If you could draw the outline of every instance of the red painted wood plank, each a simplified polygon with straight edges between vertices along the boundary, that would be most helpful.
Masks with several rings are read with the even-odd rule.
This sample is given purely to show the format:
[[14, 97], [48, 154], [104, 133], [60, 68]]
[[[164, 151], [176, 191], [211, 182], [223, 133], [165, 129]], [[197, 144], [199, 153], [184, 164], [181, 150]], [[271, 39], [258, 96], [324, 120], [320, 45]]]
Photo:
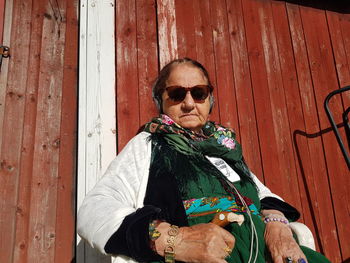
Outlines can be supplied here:
[[[342, 14], [336, 13], [339, 18], [339, 26], [341, 31], [341, 35], [343, 42], [344, 48], [344, 52], [341, 54], [345, 56], [346, 57], [344, 58], [342, 58], [344, 62], [342, 63], [343, 67], [341, 67], [342, 71], [342, 76], [340, 80], [340, 87], [349, 86], [350, 84], [350, 73], [346, 72], [346, 67], [348, 68], [348, 72], [350, 71], [350, 14]], [[341, 94], [344, 101], [344, 106], [345, 108], [350, 105], [350, 92], [349, 92]], [[347, 64], [346, 62], [345, 64], [345, 59], [346, 58], [346, 60]]]
[[60, 142], [60, 149], [58, 173], [57, 215], [56, 220], [56, 242], [54, 262], [71, 262], [75, 255], [75, 202], [74, 198], [76, 190], [75, 184], [76, 180], [77, 139], [77, 116], [78, 71], [78, 59], [77, 55], [78, 45], [78, 24], [77, 9], [79, 5], [79, 1], [64, 0], [63, 3], [66, 7], [66, 14], [65, 21], [67, 21], [66, 28], [64, 52], [64, 63], [62, 89], [62, 102], [61, 106], [62, 110], [61, 119]]
[[[340, 87], [344, 87], [345, 86], [350, 85], [350, 74], [348, 57], [347, 57], [343, 35], [343, 31], [341, 26], [342, 22], [342, 15], [336, 12], [326, 11], [327, 22], [329, 27], [329, 31], [331, 39], [332, 49], [334, 54], [337, 73], [338, 78]], [[344, 32], [344, 39], [348, 35]]]
[[242, 4], [240, 0], [236, 1], [231, 1], [227, 2], [227, 10], [230, 36], [230, 40], [232, 59], [232, 65], [234, 73], [234, 79], [237, 98], [240, 137], [244, 155], [247, 162], [250, 168], [255, 174], [261, 178], [263, 173], [262, 168], [260, 152], [260, 147], [258, 139], [258, 134], [256, 122], [254, 102], [248, 59], [248, 52], [246, 44], [245, 30], [243, 16]]
[[[297, 173], [298, 182], [300, 190], [298, 194], [294, 194], [294, 186], [293, 189], [293, 195], [290, 199], [300, 199], [299, 202], [293, 202], [302, 212], [302, 220], [310, 227], [316, 238], [317, 247], [320, 245], [320, 238], [316, 218], [323, 216], [325, 208], [318, 208], [316, 200], [317, 200], [315, 189], [316, 186], [313, 178], [319, 175], [313, 172], [312, 165], [309, 164], [315, 163], [316, 166], [325, 167], [325, 161], [323, 155], [320, 155], [320, 159], [314, 158], [318, 155], [310, 153], [308, 141], [312, 140], [305, 137], [306, 123], [315, 118], [310, 114], [314, 113], [317, 117], [316, 104], [314, 109], [307, 109], [306, 108], [301, 98], [302, 92], [305, 99], [313, 100], [313, 92], [299, 91], [299, 84], [301, 90], [312, 86], [308, 65], [306, 51], [303, 47], [304, 43], [302, 39], [303, 30], [300, 25], [301, 21], [292, 16], [287, 18], [285, 15], [285, 3], [279, 2], [272, 2], [273, 7], [277, 39], [279, 44], [279, 53], [283, 80], [283, 84], [286, 94], [286, 103], [291, 130], [291, 134], [293, 137], [293, 144]], [[302, 62], [306, 66], [300, 71], [298, 78], [295, 70], [296, 66], [294, 60], [294, 56], [299, 68], [303, 67]], [[319, 140], [318, 146], [322, 149], [322, 142]], [[290, 39], [289, 28], [291, 28], [292, 40]], [[295, 48], [293, 55], [292, 41]], [[330, 196], [329, 190], [324, 194]], [[304, 107], [306, 113], [302, 112]], [[288, 19], [290, 24], [288, 26]], [[317, 198], [324, 198], [320, 196]]]
[[[210, 19], [212, 26], [214, 52], [217, 86], [217, 97], [216, 97], [219, 110], [220, 122], [225, 126], [234, 128], [238, 131], [237, 127], [239, 127], [237, 111], [237, 107], [236, 96], [234, 86], [234, 78], [232, 68], [231, 49], [230, 51], [229, 39], [228, 24], [226, 12], [226, 6], [225, 1], [219, 0], [209, 1], [210, 5]], [[239, 139], [239, 133], [238, 135], [238, 141]]]
[[40, 55], [43, 23], [43, 17], [41, 14], [45, 13], [45, 7], [39, 4], [33, 4], [31, 16], [32, 25], [30, 35], [30, 48], [31, 52], [29, 56], [29, 64], [31, 65], [28, 69], [28, 77], [26, 83], [26, 96], [22, 146], [21, 159], [21, 174], [19, 183], [20, 187], [20, 190], [18, 194], [18, 210], [16, 220], [16, 232], [14, 248], [14, 262], [27, 262], [28, 245], [29, 241], [28, 233], [30, 212], [31, 182], [32, 178], [34, 149], [37, 106], [37, 100], [39, 81]]
[[[267, 84], [267, 88], [264, 92], [269, 93], [269, 102], [267, 101], [264, 103], [270, 103], [271, 107], [272, 117], [269, 129], [273, 129], [274, 137], [269, 138], [270, 142], [273, 139], [276, 146], [277, 158], [279, 165], [280, 171], [278, 176], [273, 176], [265, 172], [265, 181], [274, 191], [279, 193], [286, 201], [296, 206], [300, 206], [299, 192], [294, 159], [292, 137], [290, 133], [290, 126], [288, 116], [286, 101], [285, 89], [282, 77], [282, 72], [280, 62], [280, 58], [287, 59], [286, 55], [282, 53], [284, 47], [281, 40], [278, 44], [277, 33], [281, 39], [284, 33], [288, 39], [289, 30], [287, 26], [283, 27], [283, 20], [287, 21], [285, 12], [280, 13], [275, 21], [274, 20], [270, 2], [265, 1], [257, 4], [257, 13], [259, 20], [261, 35], [261, 41], [265, 63], [266, 72]], [[260, 133], [260, 140], [263, 140], [264, 137], [263, 133]], [[293, 187], [293, 194], [289, 191]], [[278, 28], [280, 32], [275, 29]]]
[[268, 174], [269, 178], [275, 178], [276, 180], [267, 183], [278, 195], [282, 192], [279, 190], [281, 170], [278, 155], [279, 150], [276, 143], [276, 137], [274, 129], [271, 129], [273, 118], [267, 76], [267, 72], [265, 66], [265, 62], [263, 46], [262, 42], [259, 15], [258, 11], [261, 7], [257, 1], [248, 0], [246, 1], [242, 1], [246, 34], [248, 54], [253, 91], [255, 106], [259, 140], [260, 146], [264, 177]]
[[0, 44], [2, 44], [3, 34], [4, 21], [5, 5], [5, 0], [0, 0]]
[[39, 79], [37, 105], [37, 117], [35, 131], [35, 135], [31, 191], [29, 227], [28, 262], [49, 262], [53, 260], [55, 255], [56, 235], [57, 205], [57, 200], [59, 177], [58, 171], [60, 151], [61, 106], [65, 37], [65, 3], [60, 2], [60, 7], [44, 0], [37, 3], [45, 7], [45, 13], [43, 14], [43, 26], [40, 56]]
[[[290, 27], [297, 71], [304, 117], [305, 121], [305, 131], [302, 130], [295, 134], [295, 139], [299, 156], [299, 161], [302, 174], [301, 181], [305, 183], [300, 185], [305, 187], [302, 197], [304, 208], [304, 218], [307, 225], [311, 226], [316, 240], [316, 244], [321, 251], [324, 252], [324, 247], [322, 241], [322, 229], [324, 225], [335, 227], [335, 223], [332, 220], [332, 214], [329, 208], [333, 205], [329, 202], [330, 198], [330, 193], [327, 189], [327, 181], [322, 180], [318, 181], [321, 175], [327, 175], [326, 164], [321, 136], [316, 132], [320, 130], [317, 108], [308, 58], [306, 43], [304, 36], [302, 21], [298, 5], [287, 4], [287, 8]], [[323, 184], [323, 193], [316, 190]], [[308, 156], [307, 147], [308, 147], [311, 158], [308, 163]], [[323, 212], [320, 203], [327, 209]], [[335, 246], [335, 250], [339, 249]]]
[[31, 12], [32, 6], [30, 1], [14, 1], [13, 6], [11, 41], [12, 56], [9, 65], [8, 83], [6, 87], [6, 99], [2, 131], [1, 135], [2, 139], [0, 163], [1, 174], [0, 179], [0, 230], [0, 262], [13, 262], [13, 247], [15, 239], [15, 230], [17, 207], [17, 199], [19, 187], [20, 169], [20, 164], [22, 148], [23, 125], [25, 108], [25, 94], [29, 52], [30, 30]]
[[[277, 51], [277, 55], [279, 63], [279, 74], [281, 78], [279, 85], [279, 90], [284, 94], [280, 98], [285, 101], [279, 106], [286, 109], [285, 116], [281, 119], [284, 119], [284, 136], [286, 136], [285, 145], [287, 152], [286, 161], [288, 162], [285, 167], [287, 171], [285, 174], [285, 182], [284, 180], [285, 189], [283, 197], [289, 202], [301, 210], [300, 192], [297, 175], [300, 174], [297, 155], [295, 155], [295, 144], [293, 141], [293, 133], [296, 129], [301, 130], [305, 129], [299, 91], [295, 66], [293, 49], [291, 43], [291, 39], [285, 3], [281, 2], [271, 1], [272, 13], [275, 31]], [[291, 186], [293, 188], [293, 192], [289, 191]]]
[[136, 18], [135, 1], [116, 1], [116, 43], [117, 88], [117, 121], [118, 151], [120, 151], [124, 146], [136, 133], [140, 125], [139, 108], [138, 77], [138, 73], [136, 65], [137, 61], [136, 30]]
[[178, 57], [188, 57], [196, 59], [197, 58], [196, 49], [196, 41], [195, 37], [196, 33], [195, 26], [194, 15], [197, 10], [194, 9], [193, 2], [192, 4], [185, 0], [175, 0], [176, 20], [177, 37]]
[[[350, 234], [349, 230], [342, 225], [346, 222], [350, 220], [349, 212], [350, 210], [350, 196], [345, 189], [350, 185], [350, 180], [348, 174], [341, 175], [331, 179], [332, 192], [335, 210], [334, 211], [337, 225], [342, 257], [344, 260], [350, 257], [350, 243], [346, 237]], [[334, 12], [327, 11], [326, 14], [327, 22], [329, 30], [335, 62], [337, 77], [340, 87], [350, 85], [350, 68], [348, 58], [346, 54], [345, 43], [343, 39], [343, 33], [341, 25], [344, 16]], [[338, 108], [341, 112], [350, 107], [350, 92], [346, 92], [341, 96], [338, 95], [338, 98], [342, 98], [343, 107]], [[343, 131], [342, 136], [343, 142], [347, 143], [347, 139]], [[344, 35], [345, 38], [350, 36]], [[344, 131], [344, 128], [339, 129]]]
[[[215, 63], [213, 45], [213, 37], [211, 23], [207, 23], [210, 21], [210, 5], [208, 0], [193, 0], [193, 9], [196, 11], [192, 14], [194, 15], [195, 37], [196, 53], [196, 58], [207, 70], [209, 74], [212, 85], [214, 85], [214, 96], [216, 99], [218, 95], [217, 82], [215, 72]], [[214, 107], [210, 115], [210, 119], [215, 121], [219, 121], [219, 111], [218, 104], [214, 102]]]
[[164, 66], [172, 60], [178, 58], [177, 47], [176, 19], [175, 10], [175, 0], [165, 0], [163, 1], [157, 1], [157, 9], [158, 29], [159, 55], [160, 67]]
[[137, 23], [137, 52], [138, 70], [139, 74], [138, 78], [139, 80], [138, 84], [140, 101], [139, 111], [140, 119], [140, 126], [147, 122], [153, 117], [158, 115], [158, 111], [155, 106], [152, 99], [152, 85], [158, 73], [158, 62], [157, 31], [156, 21], [157, 17], [156, 8], [156, 4], [154, 0], [144, 0], [140, 1], [136, 1]]
[[[323, 102], [328, 93], [338, 87], [338, 83], [334, 66], [334, 58], [332, 52], [326, 18], [324, 11], [301, 7], [301, 14], [310, 63], [310, 67], [314, 86], [315, 97], [317, 105], [321, 129], [328, 129], [330, 126], [323, 108]], [[323, 133], [322, 137], [327, 163], [328, 179], [326, 174], [320, 174], [317, 179], [317, 192], [321, 195], [329, 189], [328, 181], [329, 179], [332, 193], [332, 200], [323, 197], [328, 204], [322, 205], [319, 207], [329, 207], [331, 200], [336, 210], [344, 208], [337, 205], [337, 199], [347, 199], [347, 184], [344, 184], [344, 177], [349, 173], [345, 163], [342, 159], [342, 155], [336, 141], [335, 137], [332, 132]], [[331, 224], [333, 220], [327, 219], [327, 225], [322, 224], [322, 241], [327, 255], [336, 262], [340, 261], [339, 250], [334, 249], [338, 238], [334, 226]], [[336, 116], [341, 111], [342, 105], [337, 103], [337, 100], [333, 100], [332, 104]], [[344, 229], [341, 222], [337, 222], [337, 226], [339, 230], [343, 229], [345, 234], [348, 230]], [[331, 217], [333, 213], [329, 213], [328, 216], [323, 215], [324, 218]], [[337, 183], [333, 180], [343, 184], [336, 187]], [[338, 191], [334, 192], [334, 186]], [[337, 123], [340, 118], [336, 118]]]

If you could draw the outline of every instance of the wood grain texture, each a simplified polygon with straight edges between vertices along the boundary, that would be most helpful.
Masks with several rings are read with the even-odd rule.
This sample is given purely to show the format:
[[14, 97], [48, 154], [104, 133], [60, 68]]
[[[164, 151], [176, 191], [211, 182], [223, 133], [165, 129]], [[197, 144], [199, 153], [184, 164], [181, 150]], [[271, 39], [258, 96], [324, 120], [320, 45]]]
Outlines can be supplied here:
[[117, 93], [116, 97], [117, 103], [117, 112], [118, 146], [118, 151], [120, 151], [123, 147], [136, 133], [139, 127], [140, 120], [139, 110], [138, 74], [137, 63], [136, 21], [136, 10], [135, 1], [116, 1], [116, 15], [117, 19], [116, 28], [116, 46], [117, 52], [116, 56], [117, 74]]
[[[300, 8], [308, 54], [311, 74], [313, 82], [316, 103], [321, 131], [330, 127], [329, 123], [323, 108], [323, 102], [328, 93], [335, 89], [338, 86], [333, 56], [330, 43], [329, 33], [327, 29], [327, 23], [324, 11], [303, 7]], [[342, 155], [336, 141], [334, 134], [330, 132], [322, 134], [323, 147], [327, 164], [327, 173], [319, 174], [315, 179], [317, 195], [324, 195], [319, 200], [319, 207], [330, 207], [335, 204], [334, 201], [336, 194], [332, 189], [333, 185], [331, 180], [339, 180], [349, 172], [342, 159]], [[332, 219], [332, 212], [325, 208], [320, 219], [321, 223], [320, 230], [322, 237], [322, 243], [326, 254], [333, 258], [336, 262], [340, 261], [340, 256], [338, 250], [333, 248], [337, 243], [338, 239], [335, 224]], [[335, 108], [335, 113], [340, 112], [342, 106], [338, 104]], [[325, 195], [329, 190], [330, 186], [332, 193], [331, 197]], [[331, 107], [336, 104], [336, 100], [333, 100]], [[343, 184], [339, 187], [345, 187], [346, 184]], [[339, 117], [334, 121], [339, 122]], [[337, 228], [341, 229], [340, 224]]]
[[[279, 176], [282, 172], [279, 161], [279, 152], [276, 141], [277, 138], [274, 130], [271, 125], [273, 124], [273, 114], [270, 99], [270, 95], [267, 76], [267, 72], [262, 39], [262, 35], [260, 21], [263, 17], [259, 17], [259, 10], [262, 10], [262, 3], [249, 0], [247, 1], [242, 1], [247, 42], [248, 56], [253, 89], [254, 100], [255, 106], [259, 140], [261, 151], [260, 153], [262, 160], [265, 181], [275, 192], [277, 189], [277, 193], [282, 193], [279, 189], [281, 177]], [[276, 180], [267, 180], [266, 175], [270, 178], [275, 178]]]
[[157, 32], [157, 21], [156, 2], [153, 0], [144, 0], [140, 1], [136, 1], [137, 31], [137, 48], [138, 74], [138, 89], [140, 101], [139, 104], [140, 126], [150, 121], [150, 117], [158, 115], [158, 111], [150, 98], [152, 98], [152, 87], [158, 72], [158, 60], [157, 55], [158, 55]]
[[239, 126], [237, 125], [239, 129], [240, 139], [243, 149], [245, 158], [251, 170], [263, 180], [262, 175], [263, 175], [259, 144], [254, 101], [248, 58], [248, 52], [246, 44], [246, 37], [244, 25], [242, 5], [241, 1], [228, 1], [227, 5], [228, 23], [229, 27], [232, 63], [237, 100]]
[[[74, 200], [75, 162], [74, 135], [76, 123], [75, 101], [66, 109], [72, 114], [70, 120], [61, 132], [62, 104], [62, 90], [64, 75], [65, 58], [66, 29], [67, 9], [71, 8], [70, 13], [76, 19], [76, 2], [71, 1], [68, 8], [65, 1], [57, 1], [53, 4], [45, 0], [33, 2], [29, 1], [14, 1], [6, 9], [6, 17], [12, 19], [6, 21], [10, 37], [5, 36], [11, 48], [11, 57], [9, 61], [5, 88], [6, 92], [3, 124], [1, 132], [3, 143], [1, 147], [1, 200], [5, 200], [1, 204], [1, 245], [0, 262], [54, 262], [56, 244], [68, 244], [69, 249], [64, 249], [64, 255], [60, 256], [68, 262], [74, 258], [73, 244], [75, 215], [74, 209]], [[61, 141], [66, 135], [60, 134], [70, 129], [74, 132], [68, 136], [74, 141], [70, 145], [64, 144], [65, 152], [69, 151], [71, 155], [68, 161], [60, 160]], [[60, 178], [59, 169], [59, 163], [64, 167], [65, 187], [66, 191], [58, 191]], [[64, 81], [66, 86], [71, 89], [77, 81], [76, 69], [69, 79]], [[77, 69], [76, 50], [72, 49], [69, 55], [73, 62], [69, 65]], [[56, 235], [57, 228], [64, 223], [66, 231], [63, 235]], [[70, 207], [69, 211], [58, 214], [56, 208], [60, 206]], [[72, 40], [71, 44], [76, 45], [78, 40]], [[75, 100], [73, 96], [66, 97]], [[62, 197], [64, 204], [60, 203]]]
[[[225, 1], [220, 0], [210, 1], [210, 22], [212, 26], [213, 42], [213, 49], [215, 64], [216, 85], [217, 91], [217, 96], [216, 96], [219, 113], [219, 122], [225, 126], [234, 128], [238, 126], [238, 119], [236, 95], [234, 83], [234, 78], [232, 66], [232, 60], [231, 55], [226, 6]], [[239, 141], [239, 133], [237, 138]]]
[[2, 44], [3, 35], [4, 23], [5, 7], [5, 0], [0, 0], [0, 43]]
[[56, 222], [56, 241], [54, 262], [71, 262], [75, 253], [75, 235], [76, 199], [71, 197], [76, 195], [76, 175], [77, 149], [77, 117], [78, 109], [77, 105], [78, 87], [77, 81], [78, 77], [78, 58], [77, 54], [78, 46], [78, 29], [77, 2], [71, 1], [67, 1], [66, 6], [66, 31], [64, 51], [64, 63], [62, 89], [61, 117], [60, 144], [60, 151], [58, 173], [57, 213]]
[[9, 73], [6, 87], [6, 92], [3, 123], [1, 135], [2, 139], [1, 152], [1, 168], [0, 185], [2, 186], [0, 190], [0, 228], [6, 231], [1, 231], [0, 238], [0, 262], [13, 262], [13, 248], [15, 240], [16, 213], [18, 212], [17, 204], [19, 188], [20, 170], [21, 155], [22, 149], [23, 127], [25, 107], [25, 98], [28, 63], [30, 40], [31, 2], [14, 1], [13, 6], [13, 12], [12, 17], [17, 18], [13, 20], [11, 36], [11, 48], [14, 52], [9, 65]]
[[[210, 0], [195, 0], [192, 1], [195, 12], [193, 12], [195, 28], [195, 33], [194, 31], [195, 38], [196, 52], [196, 58], [208, 71], [211, 82], [214, 87], [214, 91], [213, 92], [215, 98], [218, 94], [218, 89], [216, 76], [215, 71], [216, 66], [215, 65], [214, 47], [213, 42], [212, 25], [207, 21], [210, 21]], [[220, 121], [218, 106], [218, 103], [214, 102], [214, 106], [210, 115], [210, 119], [214, 121]]]
[[178, 58], [177, 47], [177, 38], [176, 25], [175, 4], [175, 0], [166, 0], [162, 1], [157, 1], [157, 10], [158, 32], [159, 50], [159, 54], [160, 68], [164, 67], [168, 63], [172, 60]]

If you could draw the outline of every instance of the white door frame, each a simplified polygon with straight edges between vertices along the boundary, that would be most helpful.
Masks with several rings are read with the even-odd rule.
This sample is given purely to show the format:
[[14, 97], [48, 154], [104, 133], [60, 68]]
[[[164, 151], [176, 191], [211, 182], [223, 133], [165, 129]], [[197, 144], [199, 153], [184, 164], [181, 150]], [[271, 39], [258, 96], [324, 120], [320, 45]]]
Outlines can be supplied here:
[[[80, 0], [80, 15], [79, 76], [78, 129], [78, 156], [77, 201], [78, 210], [86, 194], [96, 183], [103, 174], [109, 163], [113, 160], [116, 155], [116, 116], [115, 93], [115, 0]], [[110, 262], [111, 260], [98, 254], [77, 236], [77, 248], [76, 259], [78, 263], [87, 262]]]

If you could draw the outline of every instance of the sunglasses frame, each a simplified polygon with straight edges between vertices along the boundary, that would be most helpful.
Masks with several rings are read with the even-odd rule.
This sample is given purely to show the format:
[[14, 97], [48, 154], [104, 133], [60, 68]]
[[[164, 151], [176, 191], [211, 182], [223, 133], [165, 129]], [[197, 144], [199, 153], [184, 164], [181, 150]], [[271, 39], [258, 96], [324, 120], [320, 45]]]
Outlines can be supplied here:
[[[169, 99], [174, 102], [179, 102], [183, 101], [186, 97], [188, 91], [190, 91], [192, 97], [194, 101], [199, 102], [203, 102], [210, 94], [211, 90], [211, 86], [209, 85], [196, 85], [192, 87], [184, 87], [176, 85], [172, 86], [169, 86], [164, 89], [168, 92]], [[172, 89], [173, 91], [178, 89], [185, 90], [185, 91], [184, 95], [182, 99], [181, 98], [177, 99], [172, 96], [171, 95], [171, 90], [169, 94], [169, 89]], [[205, 98], [196, 98], [195, 99], [196, 95], [193, 95], [192, 90], [197, 88], [204, 89], [208, 90], [207, 91], [207, 93], [204, 93]]]

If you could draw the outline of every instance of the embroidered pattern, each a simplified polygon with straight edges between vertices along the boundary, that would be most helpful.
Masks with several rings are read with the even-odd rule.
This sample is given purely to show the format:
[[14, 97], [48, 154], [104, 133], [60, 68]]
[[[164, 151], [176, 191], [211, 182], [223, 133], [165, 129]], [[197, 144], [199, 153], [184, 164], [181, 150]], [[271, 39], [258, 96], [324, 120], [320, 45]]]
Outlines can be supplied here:
[[[206, 197], [195, 199], [184, 200], [183, 202], [186, 213], [188, 217], [194, 217], [212, 214], [219, 212], [226, 211], [238, 213], [245, 213], [246, 211], [245, 207], [237, 204], [235, 198], [228, 196], [224, 196], [220, 197]], [[254, 214], [258, 214], [256, 206], [253, 204], [249, 204], [249, 210]]]

